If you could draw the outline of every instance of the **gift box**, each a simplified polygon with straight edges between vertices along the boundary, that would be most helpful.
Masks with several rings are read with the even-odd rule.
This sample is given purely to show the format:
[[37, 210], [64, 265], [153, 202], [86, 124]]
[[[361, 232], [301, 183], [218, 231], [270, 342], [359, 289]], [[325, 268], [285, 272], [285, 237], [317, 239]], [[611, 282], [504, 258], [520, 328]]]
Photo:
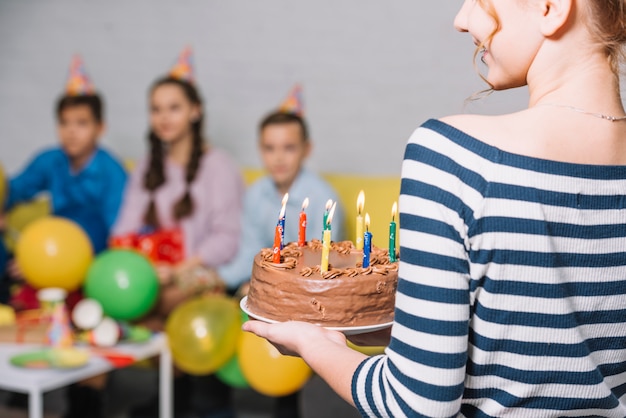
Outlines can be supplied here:
[[3, 326], [0, 326], [0, 342], [13, 343], [28, 343], [45, 344], [47, 337], [47, 333], [50, 323], [49, 319], [44, 319], [41, 310], [30, 310], [17, 313], [15, 324]]
[[138, 251], [144, 255], [155, 264], [177, 264], [183, 261], [185, 257], [184, 248], [184, 241], [183, 234], [180, 228], [174, 229], [163, 229], [148, 233], [136, 233], [113, 237], [110, 242], [110, 248], [116, 248], [133, 249]]

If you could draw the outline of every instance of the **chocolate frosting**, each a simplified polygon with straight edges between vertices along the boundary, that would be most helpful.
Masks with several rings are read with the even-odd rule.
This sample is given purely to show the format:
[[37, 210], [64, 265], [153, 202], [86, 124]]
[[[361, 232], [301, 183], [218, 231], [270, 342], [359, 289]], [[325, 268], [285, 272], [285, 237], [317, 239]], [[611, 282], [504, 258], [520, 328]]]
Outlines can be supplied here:
[[332, 243], [329, 259], [329, 270], [322, 274], [320, 267], [322, 246], [320, 240], [313, 240], [304, 247], [299, 247], [294, 243], [288, 244], [281, 252], [281, 263], [272, 263], [272, 249], [264, 249], [255, 257], [247, 304], [250, 311], [264, 317], [278, 321], [297, 320], [338, 327], [374, 325], [392, 321], [397, 283], [398, 262], [390, 263], [387, 250], [374, 247], [370, 259], [370, 267], [362, 268], [362, 252], [355, 249], [350, 241]]

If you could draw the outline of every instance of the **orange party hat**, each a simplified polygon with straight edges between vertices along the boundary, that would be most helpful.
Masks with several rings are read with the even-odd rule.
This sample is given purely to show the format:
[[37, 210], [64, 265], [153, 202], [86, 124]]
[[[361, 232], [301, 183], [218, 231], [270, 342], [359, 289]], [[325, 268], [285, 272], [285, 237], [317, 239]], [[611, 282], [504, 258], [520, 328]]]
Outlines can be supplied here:
[[187, 46], [180, 54], [178, 60], [169, 72], [169, 76], [176, 79], [185, 81], [190, 82], [194, 82], [193, 56], [191, 47]]
[[286, 98], [280, 106], [279, 109], [280, 112], [293, 114], [297, 115], [301, 117], [304, 115], [304, 107], [302, 95], [302, 88], [300, 84], [296, 84], [291, 90]]
[[93, 84], [85, 71], [83, 62], [79, 54], [73, 56], [70, 67], [69, 74], [65, 89], [67, 95], [72, 96], [90, 95], [95, 93], [95, 89]]

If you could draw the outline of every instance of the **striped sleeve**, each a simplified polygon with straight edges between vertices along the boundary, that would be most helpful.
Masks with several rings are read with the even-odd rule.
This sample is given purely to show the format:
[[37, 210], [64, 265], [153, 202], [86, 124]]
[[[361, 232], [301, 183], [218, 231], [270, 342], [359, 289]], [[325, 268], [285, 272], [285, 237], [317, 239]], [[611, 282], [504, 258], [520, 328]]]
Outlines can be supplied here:
[[461, 408], [467, 358], [470, 307], [469, 270], [467, 230], [473, 215], [472, 202], [480, 202], [482, 179], [462, 167], [446, 156], [425, 145], [433, 139], [434, 133], [421, 127], [413, 134], [407, 146], [404, 160], [400, 201], [401, 249], [401, 260], [394, 322], [390, 344], [385, 355], [367, 359], [359, 367], [353, 377], [352, 390], [354, 401], [362, 415], [370, 417], [435, 416], [456, 416]]
[[497, 417], [507, 415], [522, 417], [585, 416], [626, 417], [626, 166], [607, 166], [554, 161], [504, 152], [441, 122], [429, 121], [416, 131], [406, 147], [400, 202], [401, 258], [394, 324], [386, 355], [365, 360], [353, 375], [352, 397], [363, 415], [372, 417], [435, 416]]

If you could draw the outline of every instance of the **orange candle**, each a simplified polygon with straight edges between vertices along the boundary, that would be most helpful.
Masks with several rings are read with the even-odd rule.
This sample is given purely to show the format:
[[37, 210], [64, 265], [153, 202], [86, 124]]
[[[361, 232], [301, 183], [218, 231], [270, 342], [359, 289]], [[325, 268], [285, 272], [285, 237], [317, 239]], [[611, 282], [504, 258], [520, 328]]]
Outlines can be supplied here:
[[272, 258], [273, 263], [277, 263], [277, 264], [281, 262], [281, 229], [280, 225], [277, 225], [275, 229], [275, 234], [273, 248], [273, 260]]
[[302, 247], [306, 244], [306, 236], [307, 216], [305, 211], [309, 204], [309, 200], [307, 196], [303, 202], [301, 211], [299, 217], [299, 226], [298, 245]]

